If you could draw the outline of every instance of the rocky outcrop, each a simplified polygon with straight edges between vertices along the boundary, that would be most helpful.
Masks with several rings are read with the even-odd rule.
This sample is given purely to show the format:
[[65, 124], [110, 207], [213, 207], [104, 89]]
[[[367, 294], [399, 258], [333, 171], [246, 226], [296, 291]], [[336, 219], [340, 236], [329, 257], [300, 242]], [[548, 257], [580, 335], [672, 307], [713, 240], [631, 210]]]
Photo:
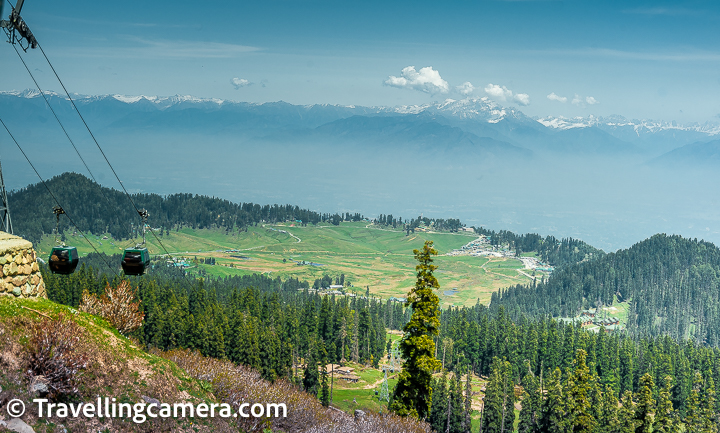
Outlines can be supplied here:
[[31, 242], [5, 232], [0, 232], [0, 295], [7, 295], [26, 298], [35, 297], [47, 298], [45, 287], [36, 259], [37, 257]]

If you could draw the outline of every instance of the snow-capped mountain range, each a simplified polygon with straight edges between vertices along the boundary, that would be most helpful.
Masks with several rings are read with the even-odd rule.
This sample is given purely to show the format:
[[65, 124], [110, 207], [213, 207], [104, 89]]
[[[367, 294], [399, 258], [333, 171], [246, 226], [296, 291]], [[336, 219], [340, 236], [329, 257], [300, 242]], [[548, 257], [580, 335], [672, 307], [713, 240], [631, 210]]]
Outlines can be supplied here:
[[[309, 110], [314, 107], [334, 107], [364, 112], [407, 114], [434, 114], [494, 124], [508, 118], [512, 118], [524, 121], [533, 120], [548, 128], [559, 130], [594, 127], [613, 128], [632, 128], [637, 134], [648, 133], [655, 133], [666, 130], [699, 132], [710, 136], [720, 134], [720, 123], [713, 122], [680, 124], [674, 121], [626, 119], [623, 115], [575, 117], [570, 118], [562, 116], [529, 117], [519, 110], [509, 107], [504, 107], [487, 97], [480, 98], [448, 99], [440, 102], [418, 105], [403, 105], [391, 107], [382, 106], [364, 107], [349, 105], [345, 106], [324, 104], [297, 105]], [[162, 109], [185, 103], [194, 104], [211, 104], [219, 107], [231, 105], [261, 106], [274, 103], [245, 103], [215, 98], [200, 98], [188, 95], [160, 96], [148, 96], [144, 95], [130, 96], [117, 94], [107, 95], [90, 95], [72, 94], [73, 99], [78, 102], [85, 103], [111, 98], [120, 102], [131, 104], [142, 102], [150, 103]], [[0, 91], [0, 95], [14, 96], [31, 99], [43, 96], [37, 90], [27, 89], [22, 91]], [[65, 95], [52, 91], [44, 91], [47, 97], [67, 99]]]
[[540, 123], [547, 127], [559, 129], [585, 128], [595, 126], [600, 126], [614, 128], [632, 127], [639, 134], [646, 132], [653, 133], [666, 130], [685, 131], [692, 131], [699, 132], [710, 135], [715, 135], [720, 134], [720, 123], [710, 123], [712, 122], [701, 123], [679, 124], [674, 121], [638, 120], [636, 119], [630, 120], [621, 115], [599, 116], [590, 115], [586, 117], [578, 117], [568, 118], [561, 116], [549, 116], [535, 119]]
[[[572, 118], [554, 117], [531, 118], [518, 109], [503, 106], [488, 98], [447, 99], [441, 102], [416, 105], [366, 107], [350, 105], [295, 105], [284, 102], [251, 103], [183, 95], [168, 96], [86, 95], [75, 94], [71, 96], [93, 128], [108, 128], [108, 134], [117, 135], [147, 131], [167, 137], [180, 131], [189, 134], [224, 134], [248, 139], [290, 143], [306, 140], [324, 142], [395, 143], [401, 146], [420, 143], [427, 149], [455, 149], [454, 154], [459, 155], [460, 149], [506, 159], [517, 158], [521, 153], [526, 158], [541, 155], [576, 155], [635, 156], [647, 160], [690, 144], [714, 140], [720, 132], [720, 124], [679, 124], [669, 121], [631, 120], [619, 115], [603, 117], [592, 116]], [[36, 90], [0, 92], [0, 116], [39, 133], [44, 130], [49, 138], [56, 133], [52, 121], [41, 127], [37, 122], [38, 117], [49, 118], [42, 95]], [[46, 91], [45, 95], [58, 112], [73, 113], [67, 95]]]

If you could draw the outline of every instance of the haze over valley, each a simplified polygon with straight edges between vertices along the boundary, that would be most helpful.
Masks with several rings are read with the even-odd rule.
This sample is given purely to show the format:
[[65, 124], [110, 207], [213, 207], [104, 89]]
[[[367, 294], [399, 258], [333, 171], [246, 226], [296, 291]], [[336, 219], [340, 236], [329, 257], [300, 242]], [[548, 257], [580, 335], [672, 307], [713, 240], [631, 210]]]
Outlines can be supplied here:
[[[626, 119], [620, 116], [573, 118], [551, 117], [534, 118], [486, 98], [453, 99], [421, 105], [385, 107], [251, 103], [177, 96], [176, 97], [77, 96], [78, 106], [129, 190], [162, 194], [189, 192], [219, 197], [236, 202], [291, 203], [322, 212], [360, 212], [370, 217], [389, 212], [408, 218], [420, 215], [442, 218], [459, 218], [468, 225], [577, 238], [608, 251], [624, 248], [659, 232], [720, 242], [720, 204], [717, 193], [720, 124], [694, 124]], [[37, 91], [0, 93], [0, 115], [8, 124], [45, 179], [70, 170], [89, 175]], [[104, 186], [119, 187], [66, 98], [54, 94], [48, 97], [97, 179]], [[2, 139], [5, 186], [14, 190], [38, 181], [13, 142]]]

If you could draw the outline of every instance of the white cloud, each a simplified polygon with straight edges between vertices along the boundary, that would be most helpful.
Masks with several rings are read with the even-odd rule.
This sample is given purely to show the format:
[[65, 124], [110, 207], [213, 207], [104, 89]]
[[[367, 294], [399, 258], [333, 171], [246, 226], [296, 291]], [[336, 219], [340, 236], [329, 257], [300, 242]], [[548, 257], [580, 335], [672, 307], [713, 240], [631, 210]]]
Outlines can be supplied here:
[[585, 108], [589, 105], [596, 105], [600, 103], [592, 96], [582, 97], [576, 93], [571, 103], [574, 105]]
[[507, 99], [512, 97], [512, 92], [504, 86], [495, 85], [491, 83], [483, 89], [487, 94], [494, 99], [502, 101], [507, 101]]
[[547, 95], [547, 99], [557, 101], [563, 103], [567, 102], [567, 97], [560, 96], [552, 92], [551, 94]]
[[461, 85], [456, 87], [455, 89], [461, 94], [466, 96], [470, 95], [474, 92], [475, 88], [470, 82], [466, 82]]
[[509, 101], [514, 102], [520, 105], [526, 106], [530, 103], [528, 94], [521, 93], [519, 94], [514, 94], [511, 90], [504, 86], [497, 85], [490, 83], [483, 90], [492, 98], [496, 100], [504, 102]]
[[255, 84], [249, 81], [249, 80], [236, 77], [231, 80], [232, 85], [234, 86], [236, 90], [238, 90], [243, 87], [247, 87], [252, 85]]
[[430, 67], [425, 67], [416, 72], [415, 66], [409, 66], [402, 69], [400, 77], [390, 76], [384, 82], [385, 85], [393, 87], [410, 89], [432, 94], [445, 93], [449, 93], [449, 86], [447, 82], [441, 78], [439, 72]]
[[513, 97], [514, 101], [518, 104], [523, 106], [527, 106], [530, 104], [529, 95], [527, 94], [522, 93], [520, 94], [515, 94]]

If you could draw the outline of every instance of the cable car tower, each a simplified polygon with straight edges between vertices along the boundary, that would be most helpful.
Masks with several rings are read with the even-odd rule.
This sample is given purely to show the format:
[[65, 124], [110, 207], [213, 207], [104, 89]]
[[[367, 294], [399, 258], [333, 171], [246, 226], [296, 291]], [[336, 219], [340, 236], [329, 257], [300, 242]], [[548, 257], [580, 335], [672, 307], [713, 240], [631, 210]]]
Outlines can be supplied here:
[[[25, 52], [29, 48], [36, 48], [38, 44], [34, 36], [20, 15], [24, 0], [18, 0], [8, 20], [1, 19], [3, 18], [4, 1], [0, 2], [0, 26], [6, 33], [9, 39], [9, 43], [13, 44], [18, 43]], [[8, 233], [13, 234], [12, 224], [9, 210], [6, 190], [2, 173], [2, 168], [0, 165], [0, 229]], [[25, 45], [22, 44], [25, 40]]]
[[[9, 39], [9, 43], [13, 44], [18, 43], [23, 50], [26, 51], [30, 48], [34, 49], [38, 47], [38, 42], [23, 19], [21, 18], [20, 13], [24, 3], [24, 0], [17, 0], [16, 6], [13, 9], [9, 17], [9, 20], [0, 20], [0, 28], [4, 29]], [[0, 5], [0, 15], [1, 17], [4, 3]]]
[[389, 361], [389, 365], [383, 365], [382, 370], [384, 374], [384, 379], [382, 383], [381, 388], [378, 395], [379, 401], [385, 401], [389, 402], [390, 398], [389, 392], [388, 375], [388, 369], [391, 373], [395, 373], [400, 367], [399, 342], [395, 341], [392, 345], [389, 353], [388, 354]]

